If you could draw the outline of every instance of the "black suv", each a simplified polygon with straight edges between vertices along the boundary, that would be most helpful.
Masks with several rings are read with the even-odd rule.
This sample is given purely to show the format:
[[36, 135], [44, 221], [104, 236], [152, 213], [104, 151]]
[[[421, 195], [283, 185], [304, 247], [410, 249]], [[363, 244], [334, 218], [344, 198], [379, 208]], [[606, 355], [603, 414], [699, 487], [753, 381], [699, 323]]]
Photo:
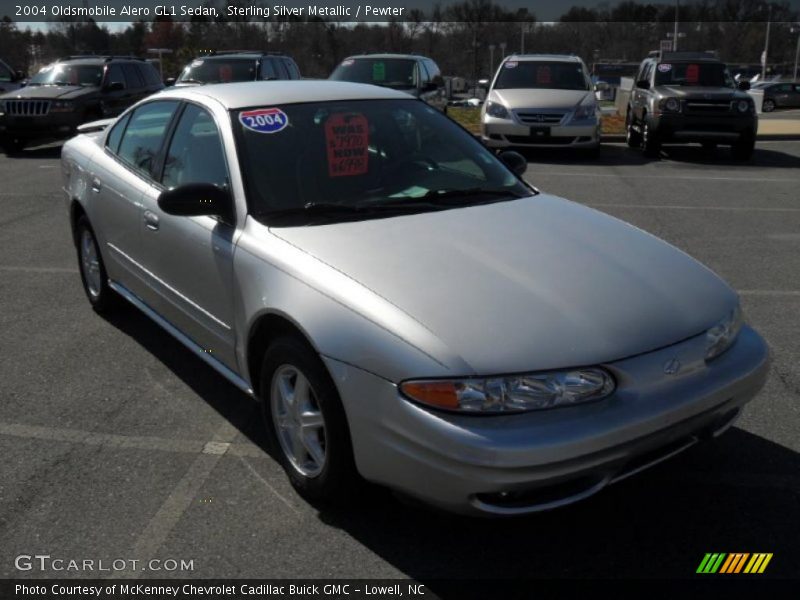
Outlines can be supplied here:
[[344, 81], [371, 84], [403, 91], [423, 100], [446, 113], [447, 99], [442, 74], [436, 63], [428, 57], [412, 54], [366, 54], [349, 57], [342, 61], [329, 77], [330, 80]]
[[78, 126], [86, 122], [116, 116], [129, 106], [164, 87], [158, 73], [149, 62], [132, 57], [98, 56], [72, 56], [46, 66], [30, 79], [26, 87], [0, 96], [0, 143], [7, 152], [21, 151], [31, 141], [49, 141], [68, 138], [74, 135]]
[[[295, 80], [301, 78], [300, 70], [294, 60], [285, 54], [274, 52], [250, 51], [226, 51], [213, 53], [197, 57], [185, 67], [178, 78], [174, 83], [178, 86], [236, 82], [264, 80]], [[168, 78], [167, 83], [172, 83]]]
[[627, 110], [626, 124], [628, 146], [642, 148], [647, 155], [656, 156], [663, 142], [678, 143], [698, 142], [711, 149], [718, 144], [730, 144], [735, 157], [747, 160], [753, 153], [757, 129], [757, 118], [753, 99], [745, 91], [750, 88], [748, 82], [735, 83], [725, 64], [709, 53], [674, 52], [661, 54], [656, 52], [642, 62], [637, 74]]

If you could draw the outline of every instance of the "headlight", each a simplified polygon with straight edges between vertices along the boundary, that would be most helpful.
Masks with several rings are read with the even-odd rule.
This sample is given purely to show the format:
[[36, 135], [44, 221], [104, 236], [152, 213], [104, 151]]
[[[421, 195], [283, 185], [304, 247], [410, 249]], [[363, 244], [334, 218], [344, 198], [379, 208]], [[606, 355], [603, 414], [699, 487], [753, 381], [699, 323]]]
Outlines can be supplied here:
[[660, 101], [659, 106], [662, 111], [669, 112], [681, 112], [681, 106], [680, 101], [676, 98], [667, 98]]
[[449, 380], [420, 380], [403, 382], [400, 386], [401, 392], [410, 399], [428, 406], [467, 413], [493, 414], [537, 410], [568, 406], [601, 399], [611, 394], [615, 388], [615, 382], [609, 373], [599, 368], [585, 368], [571, 370], [535, 373], [502, 377]]
[[52, 112], [70, 112], [74, 110], [74, 104], [70, 101], [55, 101], [51, 103], [50, 110]]
[[499, 103], [490, 101], [486, 103], [486, 114], [493, 117], [503, 119], [510, 119], [509, 114], [507, 108], [503, 105]]
[[706, 332], [706, 361], [712, 360], [726, 351], [733, 344], [741, 329], [744, 323], [743, 314], [740, 307], [738, 306]]
[[737, 110], [741, 113], [745, 113], [749, 111], [750, 111], [751, 105], [747, 100], [740, 100], [736, 102], [736, 106]]
[[594, 117], [597, 109], [597, 104], [593, 101], [588, 103], [582, 104], [576, 109], [573, 115], [573, 120], [583, 120], [590, 119]]

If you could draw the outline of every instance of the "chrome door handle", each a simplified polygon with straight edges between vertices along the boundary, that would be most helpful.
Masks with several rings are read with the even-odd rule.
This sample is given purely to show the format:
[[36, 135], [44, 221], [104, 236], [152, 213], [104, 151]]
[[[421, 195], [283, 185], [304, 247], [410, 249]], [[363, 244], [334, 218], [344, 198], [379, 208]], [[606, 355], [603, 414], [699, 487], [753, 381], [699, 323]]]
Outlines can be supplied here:
[[94, 193], [98, 193], [101, 191], [102, 185], [100, 180], [96, 177], [93, 177], [91, 183], [91, 189]]
[[146, 227], [151, 230], [155, 231], [159, 229], [159, 220], [158, 215], [148, 210], [144, 211], [144, 222]]

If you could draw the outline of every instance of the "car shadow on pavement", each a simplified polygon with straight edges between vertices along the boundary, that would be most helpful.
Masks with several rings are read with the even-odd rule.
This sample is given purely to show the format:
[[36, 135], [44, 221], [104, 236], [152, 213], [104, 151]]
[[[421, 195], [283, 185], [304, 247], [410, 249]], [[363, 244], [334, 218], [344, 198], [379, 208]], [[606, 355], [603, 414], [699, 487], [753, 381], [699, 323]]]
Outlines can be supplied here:
[[[796, 518], [800, 504], [800, 454], [735, 427], [715, 441], [704, 443], [665, 463], [604, 490], [585, 501], [553, 511], [509, 519], [475, 518], [448, 514], [400, 499], [384, 488], [367, 484], [349, 506], [314, 505], [320, 522], [342, 530], [409, 577], [427, 585], [435, 593], [445, 579], [600, 578], [691, 578], [706, 552], [774, 552], [767, 576], [795, 577], [800, 554], [800, 521]], [[127, 306], [103, 318], [141, 345], [251, 441], [273, 457], [255, 401], [229, 383], [137, 309]]]
[[21, 151], [5, 154], [0, 149], [0, 155], [4, 156], [10, 159], [57, 159], [61, 157], [62, 144], [50, 145], [28, 148]]
[[641, 151], [619, 144], [612, 145], [604, 144], [599, 155], [594, 157], [564, 148], [542, 149], [525, 149], [521, 152], [529, 162], [529, 174], [535, 174], [537, 165], [584, 165], [588, 167], [617, 166], [641, 166], [666, 160], [700, 166], [725, 169], [729, 168], [744, 169], [755, 167], [783, 168], [794, 169], [800, 168], [800, 157], [785, 153], [771, 147], [757, 146], [752, 158], [748, 160], [738, 160], [732, 156], [728, 147], [720, 146], [712, 150], [705, 149], [698, 145], [672, 146], [664, 146], [659, 157], [645, 157]]

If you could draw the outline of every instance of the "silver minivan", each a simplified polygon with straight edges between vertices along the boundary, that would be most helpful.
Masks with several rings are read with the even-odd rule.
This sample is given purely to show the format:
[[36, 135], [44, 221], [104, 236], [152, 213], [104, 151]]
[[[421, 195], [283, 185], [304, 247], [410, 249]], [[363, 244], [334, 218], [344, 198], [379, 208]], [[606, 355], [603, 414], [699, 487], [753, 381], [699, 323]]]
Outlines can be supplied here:
[[600, 145], [600, 112], [588, 71], [583, 61], [578, 56], [538, 54], [534, 55], [513, 55], [504, 59], [490, 85], [481, 114], [481, 136], [485, 145], [493, 148], [518, 147], [559, 147], [582, 148], [597, 153]]

